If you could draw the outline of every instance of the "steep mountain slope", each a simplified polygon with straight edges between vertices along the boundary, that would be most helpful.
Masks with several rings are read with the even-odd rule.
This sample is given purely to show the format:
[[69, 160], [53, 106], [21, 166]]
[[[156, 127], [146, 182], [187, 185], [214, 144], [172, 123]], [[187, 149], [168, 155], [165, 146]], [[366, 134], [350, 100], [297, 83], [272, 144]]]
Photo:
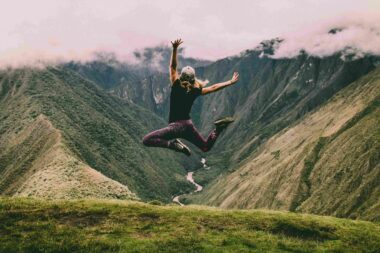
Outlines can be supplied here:
[[120, 62], [114, 56], [102, 57], [98, 59], [91, 62], [84, 63], [74, 62], [70, 62], [63, 65], [66, 69], [74, 71], [81, 75], [85, 78], [90, 80], [97, 84], [104, 89], [111, 89], [114, 87], [127, 83], [133, 83], [139, 81], [145, 74], [146, 70], [129, 64]]
[[169, 105], [169, 101], [168, 96], [170, 93], [170, 88], [169, 73], [157, 73], [144, 78], [136, 82], [127, 83], [118, 86], [112, 89], [111, 93], [125, 100], [130, 101], [143, 107], [148, 109], [164, 119], [168, 119]]
[[379, 129], [380, 119], [380, 67], [342, 90], [320, 108], [308, 114], [300, 120], [271, 137], [243, 161], [233, 167], [232, 173], [221, 176], [205, 189], [205, 193], [198, 197], [200, 202], [223, 207], [236, 208], [267, 208], [298, 211], [380, 221], [380, 133]]
[[[215, 165], [227, 168], [241, 161], [270, 137], [302, 116], [320, 105], [331, 97], [338, 91], [375, 68], [375, 60], [369, 57], [351, 61], [343, 61], [339, 55], [323, 58], [310, 57], [305, 54], [293, 59], [273, 59], [266, 57], [262, 57], [263, 50], [247, 51], [242, 57], [221, 60], [199, 71], [203, 75], [213, 81], [230, 79], [233, 71], [239, 71], [241, 80], [234, 86], [204, 98], [201, 108], [200, 118], [201, 128], [206, 132], [210, 130], [213, 120], [224, 115], [232, 115], [236, 118], [236, 122], [230, 126], [212, 151], [210, 161], [217, 160]], [[225, 159], [221, 162], [217, 161], [221, 153], [230, 159]]]
[[375, 223], [301, 214], [260, 210], [244, 211], [229, 211], [203, 207], [194, 207], [157, 206], [129, 201], [106, 201], [102, 200], [70, 201], [42, 201], [33, 199], [11, 198], [0, 198], [0, 252], [7, 252], [125, 252], [380, 252], [380, 225]]
[[[184, 164], [188, 167], [195, 166], [194, 160], [182, 157], [168, 150], [144, 148], [141, 143], [142, 135], [153, 129], [164, 125], [166, 123], [150, 112], [131, 103], [110, 96], [90, 82], [74, 72], [60, 68], [49, 68], [42, 70], [24, 69], [3, 71], [0, 76], [0, 143], [1, 147], [0, 156], [1, 190], [3, 194], [13, 195], [17, 194], [26, 195], [41, 196], [52, 189], [58, 192], [61, 186], [74, 197], [82, 196], [119, 197], [129, 197], [135, 194], [142, 199], [158, 199], [168, 202], [173, 194], [191, 187], [182, 176], [185, 175]], [[70, 197], [63, 192], [57, 196]], [[77, 186], [81, 184], [88, 184], [82, 189]], [[101, 190], [105, 187], [109, 192]], [[117, 180], [120, 184], [112, 180]]]

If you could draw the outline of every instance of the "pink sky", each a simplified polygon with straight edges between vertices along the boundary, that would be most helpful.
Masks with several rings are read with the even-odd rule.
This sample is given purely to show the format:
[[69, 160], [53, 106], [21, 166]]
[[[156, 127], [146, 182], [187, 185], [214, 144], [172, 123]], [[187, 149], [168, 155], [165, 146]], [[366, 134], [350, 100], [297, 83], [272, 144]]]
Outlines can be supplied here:
[[[380, 0], [348, 0], [243, 0], [204, 0], [176, 1], [172, 0], [154, 1], [141, 0], [131, 1], [112, 0], [106, 1], [95, 0], [57, 1], [45, 0], [23, 1], [19, 0], [7, 1], [3, 0], [0, 11], [0, 65], [17, 65], [25, 63], [32, 63], [39, 60], [72, 59], [89, 60], [93, 52], [103, 50], [116, 52], [118, 56], [128, 58], [134, 49], [161, 44], [170, 44], [170, 40], [179, 37], [184, 38], [187, 56], [215, 59], [237, 54], [242, 50], [255, 47], [261, 40], [281, 36], [291, 36], [302, 38], [310, 31], [320, 32], [320, 27], [328, 27], [336, 22], [342, 24], [360, 24], [362, 21], [371, 26], [366, 32], [353, 30], [339, 39], [347, 39], [364, 47], [376, 47], [376, 45], [363, 45], [366, 41], [358, 41], [355, 36], [366, 36], [377, 43], [378, 33], [368, 34], [373, 27], [377, 32], [380, 13]], [[311, 43], [310, 47], [314, 50], [313, 41], [290, 42], [281, 54], [289, 55], [303, 43]]]

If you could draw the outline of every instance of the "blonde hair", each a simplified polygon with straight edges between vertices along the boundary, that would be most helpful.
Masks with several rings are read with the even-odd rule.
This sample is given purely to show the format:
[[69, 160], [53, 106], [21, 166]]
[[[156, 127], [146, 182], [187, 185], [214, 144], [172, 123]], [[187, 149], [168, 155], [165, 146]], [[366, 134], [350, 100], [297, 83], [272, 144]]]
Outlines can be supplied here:
[[193, 84], [188, 81], [180, 81], [183, 88], [186, 88], [187, 92], [189, 92], [194, 88], [202, 88], [208, 84], [210, 82], [207, 80], [203, 80], [196, 78]]
[[196, 78], [195, 79], [195, 85], [197, 85], [197, 86], [202, 88], [206, 86], [209, 82], [209, 80], [205, 79], [207, 80], [203, 80]]

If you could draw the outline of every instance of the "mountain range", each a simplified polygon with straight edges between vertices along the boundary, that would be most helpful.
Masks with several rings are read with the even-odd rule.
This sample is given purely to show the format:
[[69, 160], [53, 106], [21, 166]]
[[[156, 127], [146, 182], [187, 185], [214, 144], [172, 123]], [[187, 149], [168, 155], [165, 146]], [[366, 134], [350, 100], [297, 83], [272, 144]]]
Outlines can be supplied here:
[[214, 120], [224, 116], [233, 116], [236, 120], [226, 130], [209, 153], [201, 153], [189, 143], [195, 154], [189, 158], [169, 150], [143, 147], [140, 141], [144, 134], [166, 125], [169, 109], [170, 86], [167, 70], [171, 49], [158, 47], [136, 52], [137, 64], [123, 63], [109, 56], [86, 64], [73, 62], [43, 69], [24, 68], [3, 70], [0, 75], [0, 176], [0, 190], [3, 195], [70, 198], [91, 197], [170, 201], [174, 195], [191, 191], [192, 186], [184, 177], [186, 171], [201, 168], [200, 158], [205, 156], [209, 170], [197, 169], [194, 179], [205, 188], [202, 192], [181, 197], [183, 202], [209, 205], [227, 208], [265, 208], [380, 221], [380, 156], [379, 109], [380, 83], [379, 56], [352, 57], [343, 52], [321, 58], [301, 52], [297, 57], [280, 59], [272, 56], [280, 39], [263, 41], [258, 47], [214, 62], [180, 56], [181, 66], [194, 65], [198, 77], [209, 80], [211, 84], [230, 79], [234, 70], [240, 73], [240, 82], [221, 91], [199, 98], [193, 106], [192, 119], [205, 136], [212, 129]]

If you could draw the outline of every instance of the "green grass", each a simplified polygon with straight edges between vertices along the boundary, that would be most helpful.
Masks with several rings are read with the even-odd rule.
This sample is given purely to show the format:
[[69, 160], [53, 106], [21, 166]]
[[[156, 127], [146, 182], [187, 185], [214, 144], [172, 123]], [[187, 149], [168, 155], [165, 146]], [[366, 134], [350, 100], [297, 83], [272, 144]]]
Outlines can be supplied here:
[[108, 201], [92, 200], [70, 201], [46, 201], [34, 199], [2, 198], [0, 202], [0, 252], [7, 252], [380, 252], [380, 224], [319, 216], [261, 210], [249, 211], [230, 211], [194, 206], [190, 207], [160, 206], [128, 201]]

